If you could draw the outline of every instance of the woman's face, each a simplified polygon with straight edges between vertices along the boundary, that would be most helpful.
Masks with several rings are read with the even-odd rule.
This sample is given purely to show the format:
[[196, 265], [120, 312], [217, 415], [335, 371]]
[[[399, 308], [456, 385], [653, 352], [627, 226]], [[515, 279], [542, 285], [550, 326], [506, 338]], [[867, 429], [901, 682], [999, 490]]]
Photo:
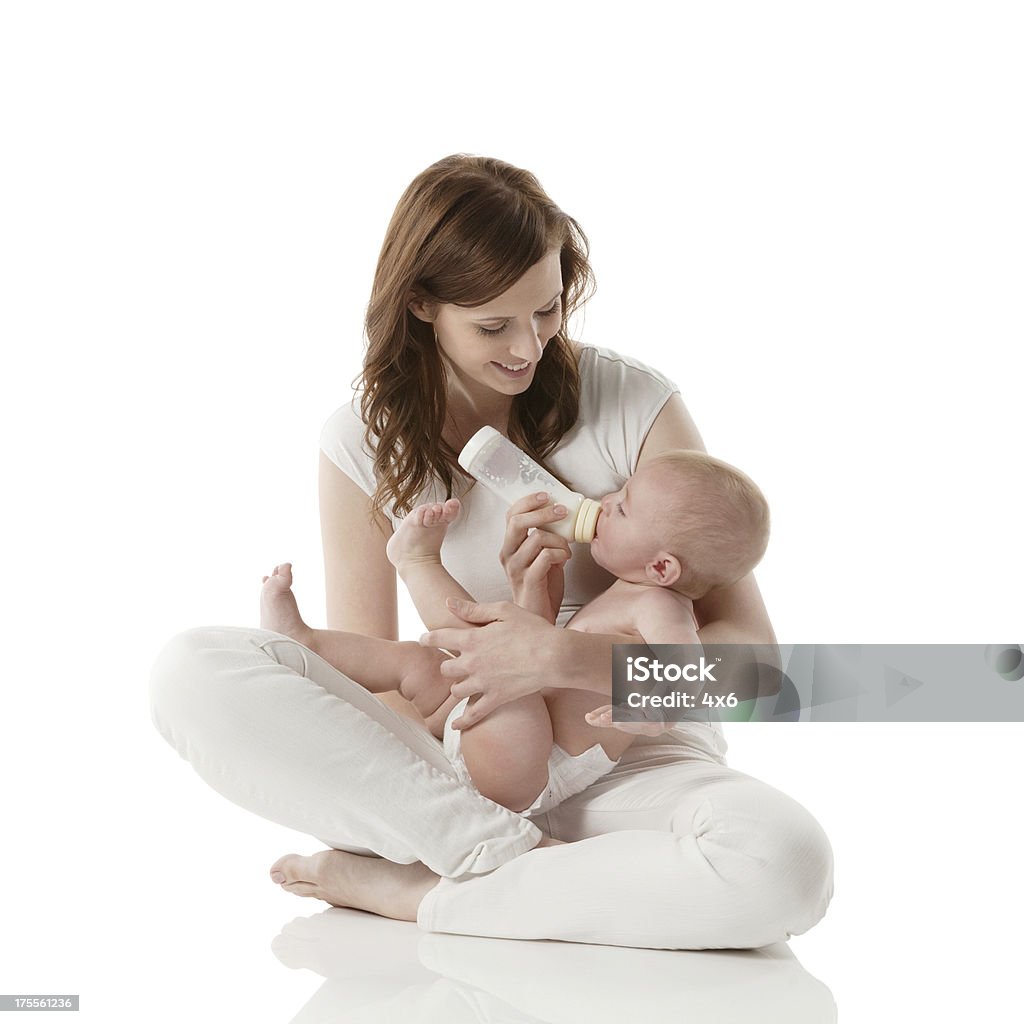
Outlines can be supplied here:
[[562, 318], [561, 298], [562, 286], [559, 251], [553, 249], [504, 293], [480, 307], [465, 307], [449, 303], [429, 304], [414, 303], [411, 308], [419, 318], [433, 323], [439, 346], [455, 379], [470, 397], [486, 397], [488, 392], [512, 396], [526, 391], [532, 382], [537, 364], [548, 342], [558, 331]]

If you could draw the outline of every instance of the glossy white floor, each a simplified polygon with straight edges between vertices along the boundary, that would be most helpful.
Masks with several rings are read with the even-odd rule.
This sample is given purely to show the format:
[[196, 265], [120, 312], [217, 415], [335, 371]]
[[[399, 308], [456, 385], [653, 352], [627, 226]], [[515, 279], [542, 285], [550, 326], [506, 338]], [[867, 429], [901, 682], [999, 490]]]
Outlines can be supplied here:
[[2, 992], [79, 992], [82, 1021], [172, 1020], [289, 1022], [382, 1021], [591, 1021], [786, 1022], [946, 1020], [1006, 1020], [1015, 1013], [1022, 899], [1015, 790], [1017, 726], [732, 725], [733, 764], [788, 791], [814, 810], [830, 834], [837, 858], [837, 894], [824, 922], [786, 945], [753, 952], [668, 952], [426, 934], [409, 925], [289, 896], [267, 880], [266, 867], [282, 851], [313, 851], [317, 843], [237, 810], [205, 787], [154, 733], [130, 740], [139, 771], [116, 783], [112, 764], [100, 772], [116, 790], [78, 793], [75, 771], [67, 774], [65, 841], [36, 849], [26, 840], [15, 855], [17, 878], [4, 878]]

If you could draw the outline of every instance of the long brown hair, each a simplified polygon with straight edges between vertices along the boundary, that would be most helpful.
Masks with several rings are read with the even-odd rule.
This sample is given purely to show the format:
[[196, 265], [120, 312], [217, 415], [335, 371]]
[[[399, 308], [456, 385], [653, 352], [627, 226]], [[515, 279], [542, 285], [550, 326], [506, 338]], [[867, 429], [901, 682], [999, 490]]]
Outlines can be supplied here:
[[508, 428], [509, 438], [540, 462], [575, 423], [579, 409], [580, 376], [575, 352], [566, 334], [567, 319], [594, 292], [588, 242], [578, 223], [555, 206], [533, 174], [499, 160], [458, 154], [440, 160], [415, 177], [397, 205], [381, 248], [365, 323], [368, 346], [358, 383], [362, 390], [361, 409], [367, 447], [373, 452], [377, 487], [371, 508], [374, 514], [391, 501], [397, 514], [406, 513], [435, 476], [451, 497], [458, 453], [441, 437], [447, 414], [446, 374], [431, 324], [419, 320], [408, 308], [411, 296], [467, 306], [482, 306], [507, 290], [550, 251], [559, 248], [563, 285], [561, 326], [546, 346], [529, 389], [513, 397]]

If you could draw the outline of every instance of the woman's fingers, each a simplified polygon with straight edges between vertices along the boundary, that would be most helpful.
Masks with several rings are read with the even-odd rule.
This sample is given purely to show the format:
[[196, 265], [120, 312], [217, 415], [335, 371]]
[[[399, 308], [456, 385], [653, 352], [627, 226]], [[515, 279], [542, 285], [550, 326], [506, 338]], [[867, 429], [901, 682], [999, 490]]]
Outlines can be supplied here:
[[564, 565], [570, 556], [568, 552], [549, 548], [544, 548], [525, 571], [524, 577], [527, 582], [539, 582], [545, 579], [552, 568], [560, 565]]
[[567, 511], [564, 506], [550, 502], [549, 494], [539, 493], [514, 503], [509, 509], [506, 519], [506, 533], [499, 557], [503, 565], [513, 556], [527, 538], [529, 531], [565, 518]]
[[452, 722], [452, 729], [460, 730], [475, 724], [486, 717], [493, 709], [492, 704], [488, 703], [485, 698], [482, 697], [474, 703], [466, 708], [465, 712], [456, 720]]
[[[542, 556], [548, 569], [553, 564], [564, 564], [571, 556], [571, 549], [567, 540], [561, 536], [542, 530], [538, 530], [526, 537], [518, 548], [502, 561], [509, 579], [518, 578], [527, 572]], [[555, 552], [561, 555], [561, 559], [552, 559]]]
[[447, 680], [460, 680], [465, 678], [468, 672], [463, 663], [461, 657], [455, 657], [441, 664], [439, 668], [439, 674]]
[[455, 683], [450, 687], [450, 695], [458, 700], [483, 692], [482, 689], [470, 680], [467, 680]]

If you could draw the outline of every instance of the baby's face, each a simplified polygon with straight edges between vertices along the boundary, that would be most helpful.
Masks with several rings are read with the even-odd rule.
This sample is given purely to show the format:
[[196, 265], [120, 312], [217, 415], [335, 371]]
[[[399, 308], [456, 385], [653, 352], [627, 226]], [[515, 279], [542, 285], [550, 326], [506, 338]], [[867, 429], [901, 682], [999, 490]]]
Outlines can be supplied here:
[[602, 513], [598, 520], [595, 537], [590, 546], [593, 559], [618, 578], [638, 582], [645, 580], [644, 567], [661, 552], [659, 520], [664, 505], [655, 470], [642, 468], [629, 478], [620, 490], [603, 497], [600, 502]]

